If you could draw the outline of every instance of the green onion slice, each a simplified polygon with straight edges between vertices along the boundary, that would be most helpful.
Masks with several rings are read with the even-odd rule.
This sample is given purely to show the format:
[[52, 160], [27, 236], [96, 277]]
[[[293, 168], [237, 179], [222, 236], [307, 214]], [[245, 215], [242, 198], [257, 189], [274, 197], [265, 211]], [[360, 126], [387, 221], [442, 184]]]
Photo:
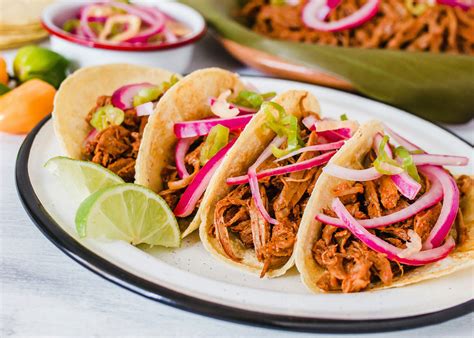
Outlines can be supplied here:
[[103, 130], [108, 127], [112, 125], [120, 125], [124, 120], [125, 113], [122, 110], [111, 105], [106, 105], [96, 110], [91, 119], [90, 123], [93, 127], [99, 131]]
[[[286, 136], [287, 140], [287, 149], [280, 149], [274, 146], [271, 151], [276, 158], [282, 157], [300, 148], [303, 144], [300, 135], [300, 130], [297, 117], [286, 113], [284, 109], [278, 104], [274, 102], [265, 102], [261, 105], [264, 110], [266, 115], [266, 126], [274, 131], [279, 136]], [[277, 117], [272, 110], [272, 108], [277, 111], [278, 115]]]
[[228, 144], [229, 138], [229, 128], [228, 128], [219, 124], [211, 128], [209, 133], [207, 136], [203, 146], [200, 153], [200, 162], [202, 166], [206, 164], [218, 151]]
[[415, 180], [420, 184], [421, 180], [416, 166], [413, 160], [413, 158], [409, 151], [405, 148], [402, 146], [400, 146], [395, 149], [395, 153], [397, 157], [399, 157], [402, 161], [402, 165], [404, 170]]
[[161, 96], [170, 88], [180, 80], [173, 74], [169, 81], [164, 81], [159, 85], [155, 87], [150, 87], [141, 89], [133, 98], [133, 102], [134, 108], [138, 106], [145, 103], [155, 101]]

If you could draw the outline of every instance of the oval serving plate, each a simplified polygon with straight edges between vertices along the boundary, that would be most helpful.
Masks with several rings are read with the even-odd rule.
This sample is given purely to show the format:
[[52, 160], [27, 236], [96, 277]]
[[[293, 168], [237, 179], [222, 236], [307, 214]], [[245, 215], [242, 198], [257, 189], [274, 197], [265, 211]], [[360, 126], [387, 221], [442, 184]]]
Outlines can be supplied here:
[[[473, 269], [463, 271], [441, 278], [400, 288], [354, 294], [311, 294], [303, 287], [295, 268], [283, 277], [270, 280], [262, 279], [225, 265], [211, 257], [200, 244], [196, 233], [184, 240], [181, 249], [144, 248], [138, 249], [124, 242], [88, 239], [79, 239], [74, 229], [74, 216], [79, 203], [58, 181], [42, 167], [49, 158], [62, 154], [54, 135], [51, 121], [48, 117], [40, 123], [27, 138], [19, 152], [16, 168], [16, 181], [19, 194], [25, 209], [39, 229], [62, 251], [85, 267], [112, 282], [148, 298], [182, 309], [216, 318], [249, 324], [302, 331], [325, 332], [369, 332], [395, 330], [439, 323], [472, 311], [474, 304], [472, 293], [465, 292], [472, 289]], [[470, 145], [443, 129], [431, 123], [392, 107], [347, 93], [302, 83], [268, 78], [243, 77], [261, 90], [281, 92], [288, 89], [305, 89], [311, 91], [319, 98], [324, 116], [335, 117], [345, 114], [362, 122], [375, 118], [381, 119], [414, 142], [434, 153], [446, 153], [469, 156], [472, 164], [474, 159]], [[454, 173], [463, 172], [458, 168], [453, 168]], [[463, 169], [472, 173], [472, 166]]]

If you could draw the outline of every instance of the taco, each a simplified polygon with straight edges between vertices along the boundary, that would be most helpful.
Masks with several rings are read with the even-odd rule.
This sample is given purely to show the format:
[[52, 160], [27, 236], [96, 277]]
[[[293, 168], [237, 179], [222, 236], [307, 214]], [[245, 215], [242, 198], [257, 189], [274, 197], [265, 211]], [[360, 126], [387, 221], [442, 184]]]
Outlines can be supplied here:
[[309, 221], [305, 207], [311, 199], [312, 191], [325, 163], [332, 157], [358, 125], [352, 121], [319, 120], [320, 107], [317, 99], [311, 94], [305, 91], [288, 91], [277, 96], [273, 101], [265, 103], [240, 136], [215, 175], [202, 203], [202, 222], [200, 226], [200, 237], [206, 249], [219, 259], [229, 264], [265, 277], [278, 277], [294, 265], [294, 247], [299, 225]]
[[147, 114], [153, 111], [153, 107], [170, 87], [177, 82], [180, 76], [162, 69], [143, 67], [125, 64], [114, 64], [85, 68], [77, 71], [66, 79], [60, 87], [55, 97], [53, 114], [52, 112], [54, 129], [58, 139], [67, 155], [74, 159], [89, 160], [99, 164], [111, 170], [128, 182], [134, 182], [136, 161], [148, 118]]
[[455, 177], [442, 165], [467, 165], [468, 161], [466, 157], [429, 154], [377, 121], [372, 121], [360, 127], [358, 131], [330, 161], [317, 183], [311, 206], [311, 222], [303, 223], [298, 234], [296, 253], [296, 264], [305, 285], [314, 292], [354, 292], [402, 286], [445, 275], [474, 265], [474, 201], [473, 178], [466, 175]]
[[237, 74], [217, 68], [197, 70], [185, 77], [172, 87], [158, 103], [144, 133], [137, 162], [136, 183], [150, 188], [159, 194], [167, 203], [173, 211], [182, 229], [184, 237], [199, 227], [200, 219], [200, 202], [213, 175], [240, 134], [262, 103], [273, 96], [273, 93], [261, 94], [247, 90]]

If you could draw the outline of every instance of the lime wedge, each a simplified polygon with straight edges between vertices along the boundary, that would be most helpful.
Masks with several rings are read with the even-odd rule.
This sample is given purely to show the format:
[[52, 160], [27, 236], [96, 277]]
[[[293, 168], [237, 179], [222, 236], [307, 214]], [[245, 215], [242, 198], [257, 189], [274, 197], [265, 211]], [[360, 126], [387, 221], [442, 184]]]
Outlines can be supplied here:
[[152, 191], [139, 185], [129, 183], [117, 185], [99, 190], [84, 200], [77, 211], [75, 221], [77, 231], [80, 237], [105, 238], [110, 239], [123, 240], [135, 245], [142, 244], [159, 245], [169, 247], [178, 247], [180, 243], [180, 231], [174, 215], [164, 200]]
[[49, 159], [44, 166], [50, 172], [59, 177], [63, 184], [69, 189], [75, 190], [76, 193], [81, 200], [93, 193], [103, 188], [125, 183], [120, 177], [111, 171], [95, 163], [88, 161], [82, 161], [60, 156]]

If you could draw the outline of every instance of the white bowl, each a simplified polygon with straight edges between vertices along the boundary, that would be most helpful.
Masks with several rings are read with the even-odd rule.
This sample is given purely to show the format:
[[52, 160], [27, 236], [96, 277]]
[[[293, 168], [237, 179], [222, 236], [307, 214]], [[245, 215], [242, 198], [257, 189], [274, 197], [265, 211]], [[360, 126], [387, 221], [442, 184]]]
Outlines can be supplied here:
[[42, 16], [42, 23], [44, 27], [51, 35], [51, 48], [71, 60], [76, 67], [115, 63], [129, 63], [162, 68], [179, 73], [184, 72], [191, 60], [192, 56], [193, 44], [205, 34], [206, 26], [204, 19], [197, 11], [183, 4], [172, 2], [164, 2], [154, 5], [164, 13], [177, 20], [186, 24], [192, 30], [187, 36], [174, 43], [166, 43], [159, 45], [133, 46], [119, 46], [86, 40], [66, 32], [61, 28], [64, 22], [74, 16], [84, 4], [84, 2], [68, 2], [54, 3], [45, 9]]

